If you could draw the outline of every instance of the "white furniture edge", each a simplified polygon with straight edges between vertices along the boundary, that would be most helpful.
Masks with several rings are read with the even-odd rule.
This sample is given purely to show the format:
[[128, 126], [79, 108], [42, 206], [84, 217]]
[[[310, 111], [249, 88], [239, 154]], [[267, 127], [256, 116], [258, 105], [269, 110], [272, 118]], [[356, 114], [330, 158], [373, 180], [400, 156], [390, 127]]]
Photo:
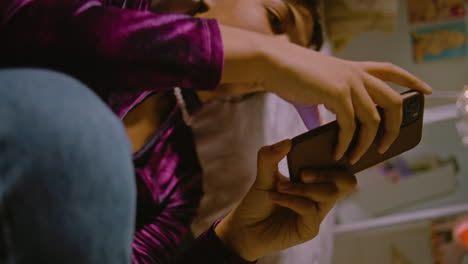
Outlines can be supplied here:
[[364, 220], [356, 223], [337, 225], [335, 229], [335, 234], [340, 234], [359, 231], [368, 230], [368, 229], [385, 227], [393, 225], [401, 224], [418, 221], [424, 221], [458, 214], [468, 212], [468, 204], [459, 204], [455, 205], [437, 208], [427, 209], [414, 212], [406, 213], [402, 213], [389, 216], [376, 218], [371, 220]]
[[459, 118], [459, 115], [458, 110], [455, 104], [445, 104], [443, 105], [427, 108], [424, 111], [424, 117], [423, 122], [425, 125], [441, 121], [455, 119]]

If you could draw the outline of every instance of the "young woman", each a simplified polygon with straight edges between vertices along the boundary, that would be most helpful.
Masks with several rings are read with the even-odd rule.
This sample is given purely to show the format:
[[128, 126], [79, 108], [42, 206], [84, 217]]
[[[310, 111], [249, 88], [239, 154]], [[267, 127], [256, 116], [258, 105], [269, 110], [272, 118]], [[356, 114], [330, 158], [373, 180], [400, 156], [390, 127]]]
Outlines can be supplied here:
[[[292, 107], [276, 96], [262, 92], [246, 95], [240, 95], [250, 88], [240, 85], [231, 85], [231, 90], [240, 92], [228, 94], [220, 94], [205, 92], [199, 93], [203, 100], [215, 96], [210, 102], [205, 103], [202, 109], [193, 116], [192, 128], [199, 158], [203, 169], [203, 188], [204, 192], [197, 215], [192, 224], [191, 229], [195, 237], [201, 234], [217, 219], [225, 215], [232, 210], [249, 189], [255, 179], [255, 154], [257, 149], [266, 144], [270, 144], [279, 140], [295, 136], [305, 131], [302, 121], [297, 116], [297, 111]], [[273, 36], [282, 41], [294, 42], [301, 46], [318, 49], [322, 43], [321, 25], [317, 22], [321, 19], [317, 13], [317, 2], [311, 1], [300, 2], [296, 1], [235, 1], [214, 0], [205, 2], [207, 6], [196, 17], [218, 18], [225, 24]], [[333, 213], [322, 222], [320, 234], [311, 241], [300, 246], [259, 259], [258, 263], [309, 263], [329, 263], [331, 259], [333, 238]], [[321, 123], [317, 109], [309, 106], [308, 121], [317, 124]], [[280, 164], [280, 171], [287, 172], [284, 164]], [[295, 23], [290, 23], [294, 17]]]
[[[155, 96], [167, 97], [167, 103], [173, 107], [166, 118], [149, 129], [159, 128], [157, 132], [145, 137], [141, 146], [133, 147], [138, 194], [136, 229], [133, 247], [133, 262], [138, 263], [169, 262], [181, 236], [186, 232], [200, 197], [199, 180], [200, 168], [196, 159], [190, 129], [180, 120], [200, 105], [191, 91], [204, 89], [230, 93], [257, 90], [271, 91], [293, 102], [313, 104], [323, 103], [337, 115], [341, 128], [336, 158], [343, 157], [354, 131], [356, 117], [363, 125], [359, 141], [351, 156], [351, 162], [357, 161], [372, 141], [379, 123], [375, 102], [384, 108], [386, 134], [380, 146], [383, 153], [397, 135], [401, 116], [401, 98], [381, 80], [390, 81], [429, 93], [429, 87], [402, 69], [385, 63], [349, 62], [326, 56], [272, 37], [226, 25], [220, 25], [214, 20], [192, 18], [186, 15], [156, 14], [146, 11], [151, 6], [149, 1], [37, 0], [0, 1], [1, 67], [41, 67], [62, 71], [82, 81], [107, 102], [118, 116], [123, 119], [142, 102]], [[256, 182], [239, 207], [213, 229], [204, 234], [181, 261], [192, 263], [254, 260], [263, 255], [314, 238], [320, 222], [339, 196], [347, 192], [354, 182], [354, 177], [343, 172], [318, 172], [304, 176], [305, 183], [278, 191], [270, 198], [267, 193], [276, 189], [275, 164], [289, 150], [289, 140], [274, 148], [266, 148], [259, 157], [259, 174]], [[119, 223], [111, 221], [112, 210], [99, 202], [117, 200], [116, 192], [99, 192], [98, 188], [87, 189], [98, 201], [71, 206], [80, 235], [89, 238], [77, 248], [67, 222], [57, 221], [68, 199], [60, 199], [64, 189], [70, 195], [86, 191], [67, 181], [60, 185], [61, 193], [53, 183], [47, 191], [59, 195], [41, 205], [56, 213], [51, 215], [53, 227], [60, 227], [61, 233], [53, 232], [50, 223], [35, 220], [42, 218], [37, 212], [30, 214], [32, 231], [47, 230], [41, 233], [61, 237], [61, 249], [55, 256], [47, 243], [39, 243], [21, 235], [22, 226], [8, 218], [24, 214], [22, 203], [8, 198], [11, 194], [39, 202], [41, 197], [27, 195], [17, 191], [25, 188], [32, 174], [30, 169], [18, 174], [6, 170], [6, 179], [20, 177], [23, 188], [13, 189], [8, 185], [3, 194], [8, 214], [2, 213], [3, 224], [2, 231], [7, 239], [10, 255], [25, 263], [47, 251], [60, 263], [123, 263], [129, 253], [125, 251], [132, 214], [132, 187], [128, 173], [120, 173], [120, 178], [106, 178], [113, 165], [96, 173], [86, 169], [87, 179], [108, 179], [118, 181], [125, 202], [113, 210], [119, 212]], [[35, 118], [55, 120], [53, 112], [39, 111], [43, 105], [33, 100], [25, 101], [23, 92], [10, 92], [14, 89], [31, 93], [31, 85], [38, 85], [37, 91], [53, 99], [48, 105], [57, 106], [57, 100], [94, 101], [89, 97], [63, 93], [68, 85], [83, 87], [49, 73], [7, 71], [2, 73], [3, 100], [8, 98], [31, 114], [45, 114]], [[83, 167], [71, 162], [57, 174], [47, 169], [66, 165], [53, 163], [48, 158], [58, 152], [46, 148], [40, 157], [50, 163], [39, 168], [34, 177], [49, 175], [65, 179], [76, 177], [71, 171]], [[109, 144], [90, 144], [85, 148], [76, 144], [59, 144], [51, 137], [50, 144], [64, 152], [68, 151], [88, 157], [86, 164], [94, 161], [87, 156], [95, 151], [92, 146], [104, 153]], [[102, 128], [101, 124], [90, 123], [89, 116], [72, 115], [73, 111], [63, 111], [60, 116], [67, 114], [79, 124], [77, 131], [94, 138], [98, 130], [88, 135], [87, 123]], [[92, 219], [94, 230], [110, 228], [117, 233], [114, 246], [109, 240], [95, 239], [107, 233], [90, 232], [88, 217]], [[10, 118], [6, 125], [11, 128], [25, 128], [26, 123]], [[10, 140], [15, 134], [5, 134], [9, 152], [14, 150], [19, 141]], [[126, 165], [122, 154], [118, 158], [108, 155], [115, 168]], [[86, 205], [94, 208], [87, 217], [75, 212]], [[60, 86], [49, 92], [45, 78]], [[40, 140], [35, 132], [22, 129], [23, 133], [33, 133], [26, 138]], [[18, 160], [4, 152], [9, 164], [17, 164]], [[10, 115], [16, 115], [18, 108], [8, 108]], [[257, 1], [252, 10], [265, 6]], [[62, 107], [76, 106], [76, 101], [71, 104], [58, 104]], [[313, 184], [329, 178], [328, 184]], [[71, 253], [74, 257], [70, 259], [60, 252]], [[293, 37], [294, 42], [305, 41], [298, 36]], [[68, 139], [75, 134], [61, 132]], [[118, 140], [109, 138], [109, 142], [119, 145]], [[289, 6], [290, 13], [301, 12]], [[129, 211], [128, 217], [122, 216], [122, 211]], [[32, 165], [27, 162], [19, 167], [28, 167]], [[302, 21], [290, 20], [300, 26]], [[96, 102], [91, 109], [101, 107]], [[103, 129], [103, 133], [118, 133]], [[45, 122], [34, 122], [43, 127]], [[35, 155], [27, 157], [35, 161]]]

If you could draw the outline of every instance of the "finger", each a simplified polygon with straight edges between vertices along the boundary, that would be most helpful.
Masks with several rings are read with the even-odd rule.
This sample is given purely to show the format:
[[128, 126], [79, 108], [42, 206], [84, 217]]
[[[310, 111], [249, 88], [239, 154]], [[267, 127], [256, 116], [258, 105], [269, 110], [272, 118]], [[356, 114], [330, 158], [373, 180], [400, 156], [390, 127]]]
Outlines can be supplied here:
[[[287, 208], [295, 212], [300, 216], [301, 227], [309, 226], [309, 228], [302, 230], [305, 231], [309, 231], [307, 236], [307, 240], [314, 237], [318, 235], [319, 227], [324, 217], [319, 214], [317, 204], [313, 201], [306, 199], [285, 194], [275, 193], [271, 193], [271, 198], [274, 203], [282, 207]], [[302, 231], [302, 236], [304, 235]]]
[[287, 154], [291, 148], [291, 139], [287, 139], [280, 142], [270, 146], [266, 146], [261, 148], [258, 153], [257, 164], [257, 176], [254, 184], [254, 188], [264, 190], [270, 190], [274, 188], [275, 178], [278, 172], [278, 164]]
[[332, 173], [335, 171], [340, 172], [341, 170], [315, 169], [304, 169], [301, 171], [302, 183], [306, 184], [319, 183], [334, 183], [333, 179], [330, 177], [330, 173]]
[[336, 185], [332, 183], [314, 184], [306, 184], [290, 182], [277, 182], [277, 189], [280, 193], [293, 195], [298, 196], [312, 200], [318, 202], [329, 202], [338, 199], [339, 195], [339, 190]]
[[351, 173], [345, 172], [339, 171], [341, 172], [334, 172], [331, 176], [335, 185], [338, 189], [339, 194], [339, 198], [340, 198], [350, 193], [350, 192], [354, 191], [357, 185], [357, 179], [355, 175]]
[[302, 182], [306, 184], [315, 183], [319, 181], [320, 180], [319, 176], [320, 177], [319, 171], [312, 169], [305, 169], [301, 171], [301, 176]]
[[416, 90], [423, 92], [425, 94], [431, 94], [432, 90], [431, 86], [407, 71], [397, 66], [390, 63], [372, 62], [359, 62], [359, 65], [368, 73], [381, 80], [390, 82]]
[[343, 95], [346, 99], [342, 104], [338, 104], [338, 107], [334, 108], [337, 122], [339, 126], [339, 132], [337, 145], [335, 151], [334, 159], [339, 160], [343, 157], [349, 146], [352, 140], [356, 127], [355, 117], [353, 105], [350, 96]]
[[[307, 169], [302, 172], [303, 184], [322, 184], [326, 183], [333, 184], [338, 188], [340, 194], [347, 195], [355, 189], [357, 185], [357, 179], [355, 175], [347, 171], [343, 170], [323, 170], [311, 169]], [[315, 181], [313, 182], [307, 182], [307, 175], [314, 175]], [[339, 196], [342, 197], [342, 195]]]
[[383, 133], [377, 144], [377, 149], [380, 154], [385, 153], [398, 136], [400, 131], [402, 119], [402, 97], [384, 82], [370, 75], [367, 76], [366, 83], [370, 95], [373, 99], [383, 110]]
[[331, 201], [333, 202], [318, 203], [317, 205], [318, 213], [320, 221], [324, 221], [323, 220], [331, 210], [332, 210], [336, 203], [336, 201]]
[[359, 85], [355, 85], [356, 88], [352, 91], [353, 104], [355, 108], [355, 113], [357, 118], [360, 122], [359, 134], [357, 140], [356, 144], [353, 148], [352, 152], [349, 157], [349, 162], [354, 165], [367, 151], [373, 142], [377, 133], [381, 118], [376, 108], [376, 106], [370, 95], [368, 93], [363, 84]]
[[317, 214], [317, 204], [313, 201], [305, 198], [292, 195], [275, 192], [271, 192], [270, 195], [272, 201], [280, 206], [288, 208], [292, 210], [298, 214], [302, 216], [314, 214]]

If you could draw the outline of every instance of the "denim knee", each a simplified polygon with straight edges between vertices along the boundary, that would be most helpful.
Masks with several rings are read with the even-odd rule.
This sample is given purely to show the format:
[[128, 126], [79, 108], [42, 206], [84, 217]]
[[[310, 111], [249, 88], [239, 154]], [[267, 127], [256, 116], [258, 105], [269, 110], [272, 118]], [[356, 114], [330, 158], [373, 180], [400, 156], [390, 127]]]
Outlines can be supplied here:
[[[17, 263], [41, 262], [41, 256], [47, 264], [47, 259], [56, 259], [58, 263], [125, 263], [129, 259], [132, 236], [136, 196], [130, 145], [121, 122], [99, 98], [85, 85], [63, 74], [47, 71], [29, 70], [0, 70], [0, 201], [3, 206], [0, 210], [1, 224], [0, 229], [7, 229], [9, 236], [6, 240], [6, 246], [15, 258], [25, 260]], [[31, 232], [35, 236], [31, 240]], [[74, 260], [69, 259], [72, 255]]]
[[[72, 157], [85, 161], [118, 159], [131, 154], [128, 138], [120, 121], [100, 99], [88, 88], [79, 82], [63, 74], [40, 70], [5, 70], [0, 72], [0, 121], [0, 144], [7, 159], [25, 160], [30, 159], [52, 159], [55, 167], [67, 163], [66, 159]], [[122, 154], [119, 158], [117, 154]]]

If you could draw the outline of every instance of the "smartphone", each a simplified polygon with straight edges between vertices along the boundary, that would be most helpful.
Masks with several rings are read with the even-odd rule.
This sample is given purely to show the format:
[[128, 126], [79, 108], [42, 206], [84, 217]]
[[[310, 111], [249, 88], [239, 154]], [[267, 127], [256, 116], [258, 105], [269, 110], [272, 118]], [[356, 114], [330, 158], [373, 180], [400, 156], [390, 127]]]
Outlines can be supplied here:
[[[383, 133], [383, 120], [385, 117], [381, 108], [377, 108], [381, 115], [382, 121], [374, 141], [367, 151], [356, 164], [350, 165], [348, 161], [348, 152], [340, 161], [335, 161], [333, 157], [338, 139], [339, 127], [337, 121], [332, 122], [295, 137], [292, 140], [292, 148], [287, 157], [287, 159], [291, 181], [300, 182], [300, 174], [303, 169], [311, 168], [318, 169], [345, 169], [352, 173], [356, 173], [409, 150], [415, 147], [420, 142], [422, 135], [424, 104], [424, 95], [417, 91], [410, 90], [401, 94], [403, 98], [403, 117], [400, 132], [398, 136], [386, 152], [382, 154], [377, 153], [377, 144]], [[354, 137], [350, 145], [349, 150], [353, 149], [357, 141], [360, 128], [358, 121]]]

